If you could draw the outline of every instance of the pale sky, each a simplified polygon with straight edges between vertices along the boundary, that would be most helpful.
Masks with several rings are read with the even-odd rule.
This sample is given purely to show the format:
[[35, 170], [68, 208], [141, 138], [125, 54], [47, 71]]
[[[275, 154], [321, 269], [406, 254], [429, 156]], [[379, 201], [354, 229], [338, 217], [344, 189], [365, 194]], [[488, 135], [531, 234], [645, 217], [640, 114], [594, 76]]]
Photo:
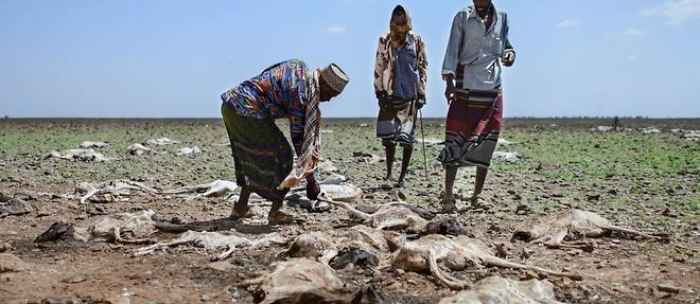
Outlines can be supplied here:
[[[343, 96], [321, 106], [325, 117], [374, 117], [378, 109], [372, 87], [372, 73], [378, 36], [387, 30], [390, 12], [396, 4], [404, 4], [414, 18], [414, 30], [422, 35], [427, 44], [430, 68], [428, 105], [424, 116], [445, 116], [446, 110], [440, 73], [452, 17], [471, 2], [447, 0], [382, 1], [378, 0], [228, 1], [135, 0], [91, 1], [0, 0], [0, 114], [15, 117], [219, 117], [221, 92], [257, 74], [264, 68], [281, 60], [299, 58], [314, 66], [324, 66], [332, 61], [342, 66], [351, 77], [351, 82]], [[700, 47], [700, 0], [601, 0], [585, 1], [563, 0], [501, 0], [494, 3], [509, 14], [510, 39], [518, 52], [516, 65], [505, 72], [505, 116], [605, 116], [700, 117], [699, 61]]]

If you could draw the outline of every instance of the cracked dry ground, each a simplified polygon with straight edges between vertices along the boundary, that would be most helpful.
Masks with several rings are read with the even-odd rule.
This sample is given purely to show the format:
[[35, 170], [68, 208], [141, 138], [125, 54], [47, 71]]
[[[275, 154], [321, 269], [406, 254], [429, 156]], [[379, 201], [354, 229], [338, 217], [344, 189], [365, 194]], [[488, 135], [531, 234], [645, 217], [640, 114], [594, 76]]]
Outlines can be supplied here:
[[[517, 151], [525, 157], [520, 163], [494, 163], [482, 200], [493, 207], [488, 211], [460, 213], [457, 217], [469, 234], [493, 246], [503, 246], [510, 261], [584, 274], [584, 281], [550, 277], [559, 300], [570, 303], [700, 303], [700, 143], [686, 141], [667, 131], [674, 128], [700, 129], [699, 120], [628, 121], [627, 128], [655, 126], [664, 132], [647, 136], [638, 132], [593, 134], [588, 129], [603, 123], [590, 120], [508, 120], [502, 137], [517, 144], [498, 147], [504, 151]], [[166, 190], [220, 179], [232, 180], [234, 175], [224, 127], [219, 120], [13, 120], [0, 122], [0, 193], [26, 200], [35, 208], [30, 214], [0, 218], [0, 251], [18, 257], [26, 264], [17, 272], [0, 272], [0, 303], [40, 303], [43, 299], [60, 298], [83, 299], [87, 303], [119, 303], [121, 294], [128, 293], [132, 303], [252, 303], [252, 294], [237, 284], [260, 273], [269, 272], [285, 247], [243, 251], [222, 262], [214, 263], [198, 249], [177, 248], [150, 256], [132, 257], [128, 253], [137, 246], [105, 244], [38, 246], [32, 241], [55, 221], [78, 222], [85, 216], [78, 200], [59, 196], [73, 191], [78, 183], [129, 179]], [[634, 240], [617, 235], [596, 240], [597, 247], [592, 253], [579, 250], [553, 250], [509, 240], [516, 226], [524, 221], [573, 207], [596, 212], [618, 225], [650, 232], [666, 232], [672, 235], [670, 243]], [[382, 187], [385, 163], [364, 162], [352, 155], [384, 153], [369, 120], [329, 120], [324, 123], [323, 157], [332, 161], [340, 172], [365, 191], [363, 204], [377, 205], [393, 201], [395, 193]], [[389, 268], [374, 272], [357, 267], [337, 272], [350, 289], [371, 284], [394, 303], [434, 303], [454, 293], [428, 276]], [[176, 217], [185, 222], [210, 220], [228, 216], [231, 205], [222, 198], [187, 200], [173, 196], [135, 195], [124, 201], [91, 204], [90, 210], [115, 213], [147, 208], [166, 218]], [[328, 213], [312, 214], [302, 209], [288, 209], [306, 222], [301, 225], [267, 228], [264, 217], [268, 204], [260, 204], [255, 218], [246, 220], [244, 234], [252, 238], [261, 233], [279, 232], [289, 238], [304, 232], [352, 226], [345, 210], [334, 208]], [[433, 161], [440, 146], [427, 147], [429, 174], [424, 176], [422, 152], [417, 144], [410, 175], [403, 193], [407, 202], [437, 211], [443, 177]], [[84, 140], [108, 141], [113, 145], [98, 152], [120, 160], [103, 163], [88, 163], [42, 159], [48, 151], [74, 148]], [[457, 277], [476, 281], [495, 274], [514, 279], [523, 279], [538, 275], [521, 271], [491, 268], [452, 273]], [[179, 145], [156, 147], [158, 153], [130, 156], [127, 146], [163, 136], [183, 142]], [[462, 169], [457, 191], [467, 196], [473, 180], [473, 169]], [[442, 138], [440, 120], [426, 121], [426, 137]], [[197, 145], [203, 150], [195, 159], [175, 155], [178, 148]], [[177, 235], [160, 233], [154, 236], [161, 240], [173, 239]]]

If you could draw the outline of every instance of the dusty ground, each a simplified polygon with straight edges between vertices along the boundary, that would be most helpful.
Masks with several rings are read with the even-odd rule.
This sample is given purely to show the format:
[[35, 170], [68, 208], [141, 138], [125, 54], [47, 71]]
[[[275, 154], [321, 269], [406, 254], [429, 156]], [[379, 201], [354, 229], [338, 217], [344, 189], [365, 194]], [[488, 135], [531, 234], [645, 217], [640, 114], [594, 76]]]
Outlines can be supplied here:
[[[653, 126], [661, 129], [662, 134], [622, 133], [591, 133], [589, 128], [608, 122], [588, 120], [510, 120], [502, 137], [517, 143], [498, 149], [522, 153], [524, 160], [518, 163], [494, 163], [483, 197], [492, 207], [488, 212], [470, 212], [459, 215], [459, 219], [468, 229], [468, 233], [490, 244], [504, 243], [510, 260], [584, 274], [586, 278], [580, 282], [552, 277], [559, 300], [569, 303], [700, 303], [700, 142], [685, 141], [669, 131], [674, 128], [700, 129], [700, 120], [622, 121], [630, 128]], [[28, 200], [36, 210], [27, 215], [0, 218], [0, 250], [18, 257], [27, 264], [23, 271], [0, 273], [0, 303], [35, 303], [54, 298], [82, 299], [85, 303], [124, 303], [126, 297], [133, 303], [252, 303], [252, 295], [238, 283], [268, 269], [285, 247], [264, 250], [243, 252], [212, 266], [205, 252], [183, 248], [144, 257], [131, 257], [128, 251], [137, 247], [108, 244], [38, 246], [32, 241], [55, 221], [77, 222], [85, 218], [77, 200], [43, 195], [39, 193], [71, 194], [78, 183], [130, 179], [166, 189], [223, 179], [234, 180], [231, 156], [222, 122], [216, 120], [0, 120], [0, 192]], [[526, 244], [509, 241], [515, 226], [523, 221], [570, 207], [597, 212], [619, 225], [647, 231], [667, 232], [673, 236], [669, 243], [626, 239], [619, 236], [598, 240], [599, 248], [590, 253], [577, 250], [550, 250], [536, 246], [528, 259], [521, 254]], [[333, 161], [343, 175], [365, 190], [364, 203], [377, 205], [393, 200], [395, 191], [382, 189], [385, 163], [365, 164], [352, 155], [355, 151], [382, 155], [381, 144], [374, 138], [372, 121], [334, 120], [324, 122], [323, 157]], [[437, 284], [430, 276], [388, 269], [374, 273], [359, 268], [339, 271], [350, 289], [372, 284], [396, 303], [434, 303], [453, 292]], [[166, 218], [176, 217], [184, 221], [205, 221], [225, 217], [230, 213], [230, 203], [218, 198], [189, 201], [174, 196], [140, 195], [125, 201], [91, 205], [110, 213], [149, 208]], [[249, 235], [278, 231], [289, 238], [305, 231], [322, 230], [353, 225], [346, 211], [336, 209], [316, 215], [301, 209], [289, 209], [306, 222], [302, 225], [273, 228], [267, 226], [264, 216], [269, 204], [256, 209], [258, 215], [235, 227]], [[423, 176], [422, 153], [418, 145], [407, 185], [402, 191], [411, 203], [436, 210], [443, 177], [433, 161], [440, 147], [429, 147], [427, 151], [430, 174]], [[74, 148], [83, 140], [112, 142], [112, 146], [98, 151], [119, 160], [101, 164], [42, 159], [51, 150]], [[183, 142], [177, 145], [156, 148], [164, 154], [127, 156], [126, 146], [164, 136]], [[454, 275], [477, 280], [495, 274], [517, 279], [527, 278], [529, 274], [516, 270], [484, 269]], [[473, 168], [460, 171], [459, 190], [466, 196], [471, 189]], [[198, 145], [204, 152], [194, 159], [174, 155], [178, 148]], [[442, 138], [440, 120], [426, 123], [426, 137]], [[659, 284], [679, 288], [679, 293], [659, 291]], [[523, 204], [530, 211], [520, 215], [515, 210]], [[158, 239], [172, 239], [175, 235], [160, 233]]]

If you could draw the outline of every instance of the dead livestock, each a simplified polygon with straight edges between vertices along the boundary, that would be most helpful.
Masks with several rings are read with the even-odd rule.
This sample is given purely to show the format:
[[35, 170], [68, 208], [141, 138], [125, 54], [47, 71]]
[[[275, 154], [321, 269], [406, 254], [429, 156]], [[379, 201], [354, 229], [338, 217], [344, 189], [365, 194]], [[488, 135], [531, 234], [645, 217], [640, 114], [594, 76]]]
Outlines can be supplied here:
[[274, 271], [243, 283], [242, 287], [251, 286], [255, 287], [254, 302], [262, 304], [284, 303], [288, 304], [321, 303], [332, 304], [349, 303], [352, 297], [351, 292], [345, 288], [345, 284], [337, 276], [334, 270], [326, 264], [307, 259], [292, 259], [275, 264]]
[[236, 183], [234, 182], [223, 180], [215, 180], [215, 181], [208, 183], [191, 186], [183, 187], [183, 188], [165, 191], [162, 193], [167, 194], [176, 194], [197, 193], [197, 194], [186, 199], [190, 200], [197, 199], [205, 197], [222, 197], [234, 193], [238, 187]]
[[87, 149], [96, 149], [105, 148], [110, 146], [110, 143], [106, 142], [85, 141], [84, 141], [79, 145], [80, 148]]
[[[339, 232], [313, 232], [305, 233], [295, 238], [291, 243], [288, 250], [284, 254], [287, 256], [295, 258], [309, 258], [328, 264], [342, 253], [363, 251], [366, 255], [376, 257], [368, 259], [374, 259], [381, 254], [390, 252], [390, 244], [387, 239], [391, 239], [387, 234], [392, 232], [386, 232], [361, 225], [358, 225]], [[377, 266], [378, 261], [374, 262], [369, 266]], [[339, 265], [338, 268], [343, 268], [347, 263], [343, 265]]]
[[145, 144], [151, 146], [156, 146], [171, 145], [178, 144], [181, 142], [164, 137], [161, 138], [155, 139], [151, 139], [147, 140]]
[[53, 158], [66, 160], [88, 162], [105, 162], [113, 160], [113, 159], [105, 157], [103, 154], [99, 153], [92, 149], [70, 149], [62, 151], [52, 151], [45, 157], [46, 159]]
[[403, 202], [397, 202], [383, 205], [371, 214], [363, 212], [353, 207], [346, 203], [330, 200], [330, 203], [343, 208], [349, 211], [351, 215], [359, 219], [364, 223], [369, 226], [376, 229], [397, 230], [405, 230], [412, 232], [419, 233], [425, 230], [429, 222], [426, 217], [432, 216], [430, 213], [422, 209]]
[[151, 153], [153, 152], [153, 150], [138, 143], [136, 143], [127, 147], [127, 150], [130, 155], [136, 156], [140, 156], [144, 154]]
[[528, 281], [514, 281], [497, 276], [493, 276], [479, 281], [471, 290], [459, 292], [458, 294], [441, 300], [438, 304], [458, 304], [462, 303], [477, 304], [528, 304], [532, 303], [543, 304], [564, 304], [561, 302], [557, 301], [555, 297], [553, 284], [547, 281], [532, 280]]
[[[608, 235], [612, 232], [622, 233], [649, 239], [658, 239], [663, 237], [649, 234], [638, 231], [613, 225], [611, 222], [597, 214], [591, 212], [575, 209], [571, 209], [535, 221], [531, 223], [527, 223], [519, 228], [514, 232], [513, 239], [518, 239], [534, 243], [541, 243], [550, 248], [575, 248], [589, 250], [593, 250], [593, 244], [586, 242], [575, 242], [583, 238], [596, 238]], [[571, 243], [564, 242], [571, 241]]]
[[115, 198], [113, 197], [130, 196], [135, 192], [142, 192], [156, 194], [160, 192], [141, 183], [128, 180], [114, 180], [116, 181], [111, 181], [99, 183], [90, 183], [84, 182], [79, 184], [76, 188], [76, 192], [82, 195], [80, 199], [80, 203], [85, 206], [87, 206], [87, 201], [96, 196], [112, 196], [112, 198], [107, 198], [106, 201]]
[[177, 151], [176, 155], [180, 156], [191, 157], [189, 158], [194, 158], [203, 152], [202, 151], [198, 146], [193, 146], [195, 147], [186, 147], [182, 148]]
[[179, 246], [191, 246], [208, 250], [223, 250], [224, 252], [212, 258], [213, 261], [223, 260], [229, 257], [238, 250], [244, 249], [254, 249], [278, 245], [286, 244], [287, 240], [275, 233], [258, 237], [255, 239], [249, 239], [243, 236], [233, 233], [203, 232], [187, 231], [174, 240], [161, 242], [142, 248], [135, 250], [133, 254], [136, 256], [141, 256], [151, 254], [157, 251]]
[[462, 271], [468, 268], [489, 266], [527, 270], [548, 275], [567, 277], [577, 280], [581, 279], [580, 275], [569, 273], [558, 272], [538, 267], [511, 262], [497, 257], [481, 241], [463, 236], [459, 236], [455, 238], [450, 238], [440, 235], [428, 235], [417, 240], [405, 242], [395, 254], [392, 260], [392, 265], [397, 268], [415, 272], [432, 274], [440, 282], [451, 289], [462, 289], [470, 287], [471, 283], [455, 279], [443, 272], [438, 263], [442, 263], [448, 268], [454, 271]]
[[153, 243], [153, 240], [147, 238], [157, 231], [153, 217], [156, 213], [152, 210], [144, 210], [133, 213], [121, 213], [112, 215], [100, 216], [75, 225], [63, 223], [55, 223], [45, 232], [36, 238], [35, 242], [39, 243], [62, 240], [63, 241], [76, 241], [80, 242], [103, 241], [115, 243], [134, 244], [138, 244]]

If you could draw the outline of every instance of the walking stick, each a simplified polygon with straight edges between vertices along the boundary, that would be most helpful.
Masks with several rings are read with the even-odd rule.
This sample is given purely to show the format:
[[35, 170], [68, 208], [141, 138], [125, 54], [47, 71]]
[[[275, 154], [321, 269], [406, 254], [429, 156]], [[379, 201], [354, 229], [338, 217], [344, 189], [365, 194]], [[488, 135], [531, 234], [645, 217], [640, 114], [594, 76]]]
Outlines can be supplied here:
[[423, 120], [422, 109], [419, 109], [420, 126], [421, 130], [422, 142], [422, 146], [424, 162], [424, 173], [425, 177], [428, 177], [428, 170], [426, 153], [425, 144], [425, 140], [423, 124]]

